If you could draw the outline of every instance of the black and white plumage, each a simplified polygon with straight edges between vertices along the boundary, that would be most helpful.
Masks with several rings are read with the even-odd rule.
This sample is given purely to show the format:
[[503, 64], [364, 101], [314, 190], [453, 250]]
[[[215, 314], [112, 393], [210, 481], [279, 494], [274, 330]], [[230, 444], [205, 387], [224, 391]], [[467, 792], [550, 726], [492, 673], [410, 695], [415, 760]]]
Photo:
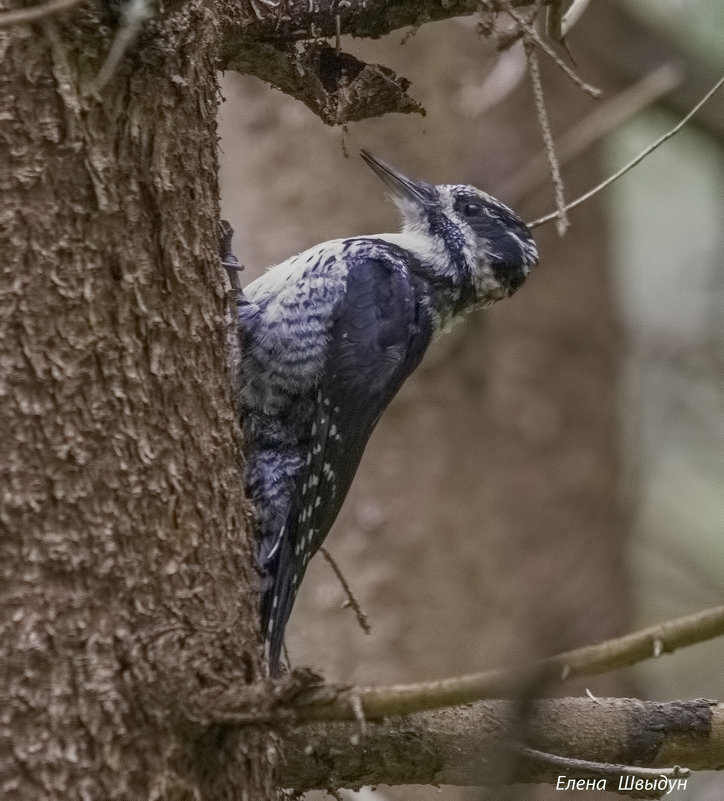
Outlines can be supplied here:
[[497, 200], [469, 185], [434, 185], [408, 179], [363, 150], [362, 157], [390, 189], [403, 217], [402, 233], [349, 238], [324, 242], [274, 267], [247, 287], [238, 308], [241, 343], [241, 403], [247, 459], [246, 478], [248, 493], [256, 508], [259, 562], [267, 578], [261, 611], [271, 675], [277, 672], [284, 630], [309, 560], [323, 542], [342, 505], [370, 435], [385, 408], [420, 361], [431, 341], [464, 313], [492, 304], [516, 291], [538, 259], [534, 241], [521, 219]]

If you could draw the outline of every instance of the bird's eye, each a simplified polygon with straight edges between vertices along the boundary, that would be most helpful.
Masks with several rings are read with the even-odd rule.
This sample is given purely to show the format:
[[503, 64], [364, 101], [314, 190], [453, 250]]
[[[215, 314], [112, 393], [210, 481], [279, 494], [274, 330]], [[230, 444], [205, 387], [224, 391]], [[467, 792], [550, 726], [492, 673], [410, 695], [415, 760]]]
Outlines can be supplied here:
[[480, 215], [482, 211], [482, 207], [481, 204], [473, 202], [467, 202], [463, 208], [463, 212], [466, 217], [475, 217]]

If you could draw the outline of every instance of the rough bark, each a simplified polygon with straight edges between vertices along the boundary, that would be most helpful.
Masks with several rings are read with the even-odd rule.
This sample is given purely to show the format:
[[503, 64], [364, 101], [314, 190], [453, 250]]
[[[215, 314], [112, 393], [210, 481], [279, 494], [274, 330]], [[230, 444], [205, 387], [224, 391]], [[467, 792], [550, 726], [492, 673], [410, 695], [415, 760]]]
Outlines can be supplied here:
[[0, 488], [0, 665], [0, 783], [3, 799], [270, 798], [272, 755], [268, 733], [258, 728], [231, 734], [204, 724], [202, 698], [222, 685], [252, 681], [261, 671], [252, 573], [245, 524], [222, 280], [216, 257], [217, 206], [215, 21], [205, 3], [189, 2], [149, 28], [99, 99], [84, 93], [110, 44], [90, 12], [4, 33], [0, 84], [3, 132], [0, 142], [1, 235], [0, 240]]
[[[442, 3], [435, 0], [422, 0], [412, 3], [401, 0], [354, 0], [341, 4], [333, 0], [319, 0], [312, 5], [306, 0], [287, 0], [276, 4], [249, 1], [234, 6], [224, 30], [222, 59], [232, 58], [240, 36], [253, 41], [270, 41], [309, 40], [334, 37], [339, 25], [343, 34], [351, 34], [357, 37], [375, 39], [406, 26], [417, 28], [425, 23], [474, 14], [481, 10], [478, 0], [448, 0]], [[524, 6], [533, 4], [532, 0], [511, 0], [510, 6]], [[499, 3], [491, 2], [487, 6], [499, 8]], [[551, 0], [544, 0], [543, 6]]]

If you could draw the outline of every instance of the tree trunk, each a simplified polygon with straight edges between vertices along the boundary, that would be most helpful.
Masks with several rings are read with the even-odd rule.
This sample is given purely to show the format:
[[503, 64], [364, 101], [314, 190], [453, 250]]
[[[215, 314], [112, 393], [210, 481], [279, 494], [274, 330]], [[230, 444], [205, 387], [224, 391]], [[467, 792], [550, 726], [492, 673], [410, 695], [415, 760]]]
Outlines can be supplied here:
[[3, 136], [0, 145], [0, 190], [3, 196], [0, 273], [0, 488], [0, 665], [0, 784], [3, 799], [270, 798], [273, 755], [268, 734], [255, 728], [233, 733], [205, 727], [201, 712], [204, 696], [231, 683], [247, 683], [259, 676], [261, 662], [238, 452], [223, 285], [216, 255], [217, 195], [215, 48], [218, 28], [206, 3], [190, 2], [149, 25], [98, 99], [85, 91], [110, 45], [90, 12], [77, 12], [72, 24], [52, 21], [0, 32], [5, 46], [0, 75]]

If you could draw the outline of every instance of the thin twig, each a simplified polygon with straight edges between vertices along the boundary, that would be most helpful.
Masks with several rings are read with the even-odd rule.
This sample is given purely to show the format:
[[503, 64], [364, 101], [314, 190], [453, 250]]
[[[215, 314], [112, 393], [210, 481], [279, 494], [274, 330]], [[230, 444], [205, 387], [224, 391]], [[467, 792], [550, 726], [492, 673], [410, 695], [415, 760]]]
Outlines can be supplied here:
[[331, 566], [342, 587], [347, 599], [346, 603], [354, 612], [358, 623], [362, 629], [366, 634], [370, 634], [371, 630], [367, 617], [361, 608], [354, 595], [341, 570], [334, 559], [325, 547], [321, 545], [320, 550], [323, 556]]
[[555, 150], [546, 107], [539, 67], [538, 54], [532, 41], [526, 38], [524, 44], [537, 115], [544, 143], [544, 147], [550, 170], [555, 202], [558, 212], [556, 226], [558, 234], [562, 237], [565, 233], [569, 225], [566, 213], [566, 207], [564, 193], [564, 186]]
[[[677, 133], [712, 96], [724, 83], [723, 76], [691, 110], [680, 122], [645, 149], [618, 171], [592, 189], [582, 195], [566, 206], [566, 211], [570, 211], [593, 197], [605, 189], [625, 174], [666, 141]], [[528, 228], [533, 228], [556, 219], [559, 214], [557, 210], [528, 223]]]
[[[513, 697], [520, 692], [520, 674], [515, 670], [500, 669], [414, 684], [384, 686], [348, 687], [323, 684], [301, 692], [294, 700], [293, 705], [300, 721], [353, 719], [351, 697], [356, 696], [360, 699], [366, 720], [374, 720], [388, 716], [469, 703], [483, 699]], [[536, 674], [550, 682], [561, 682], [578, 676], [599, 674], [638, 663], [681, 648], [715, 638], [724, 634], [724, 605], [669, 621], [619, 638], [584, 647], [542, 660], [534, 666]]]
[[[542, 7], [536, 3], [528, 9], [523, 11], [523, 16], [518, 20], [514, 30], [505, 32], [499, 32], [496, 37], [496, 46], [498, 50], [504, 51], [510, 48], [518, 41], [523, 38], [524, 32], [523, 25], [532, 26], [535, 22], [542, 9]], [[492, 4], [493, 8], [490, 12], [496, 15], [502, 10], [509, 10], [513, 4], [512, 2], [503, 0], [499, 7], [494, 1]], [[490, 33], [494, 32], [495, 27], [493, 23], [490, 29]], [[484, 35], [490, 35], [488, 32]]]
[[526, 34], [539, 48], [545, 52], [568, 77], [585, 92], [595, 98], [601, 97], [602, 91], [585, 82], [578, 74], [567, 65], [563, 61], [555, 52], [541, 37], [535, 29], [524, 20], [522, 16], [509, 5], [507, 5], [506, 11], [516, 23], [522, 32]]
[[83, 0], [48, 0], [50, 1], [39, 5], [4, 12], [0, 13], [0, 28], [10, 27], [11, 26], [30, 23], [46, 17], [56, 15], [80, 5]]
[[675, 779], [689, 777], [691, 773], [690, 769], [677, 766], [669, 768], [650, 768], [619, 764], [597, 762], [553, 754], [541, 751], [525, 746], [519, 746], [519, 752], [530, 759], [567, 770], [578, 772], [583, 772], [596, 775], [617, 777], [624, 775], [645, 779], [657, 778], [655, 779], [666, 778]]

